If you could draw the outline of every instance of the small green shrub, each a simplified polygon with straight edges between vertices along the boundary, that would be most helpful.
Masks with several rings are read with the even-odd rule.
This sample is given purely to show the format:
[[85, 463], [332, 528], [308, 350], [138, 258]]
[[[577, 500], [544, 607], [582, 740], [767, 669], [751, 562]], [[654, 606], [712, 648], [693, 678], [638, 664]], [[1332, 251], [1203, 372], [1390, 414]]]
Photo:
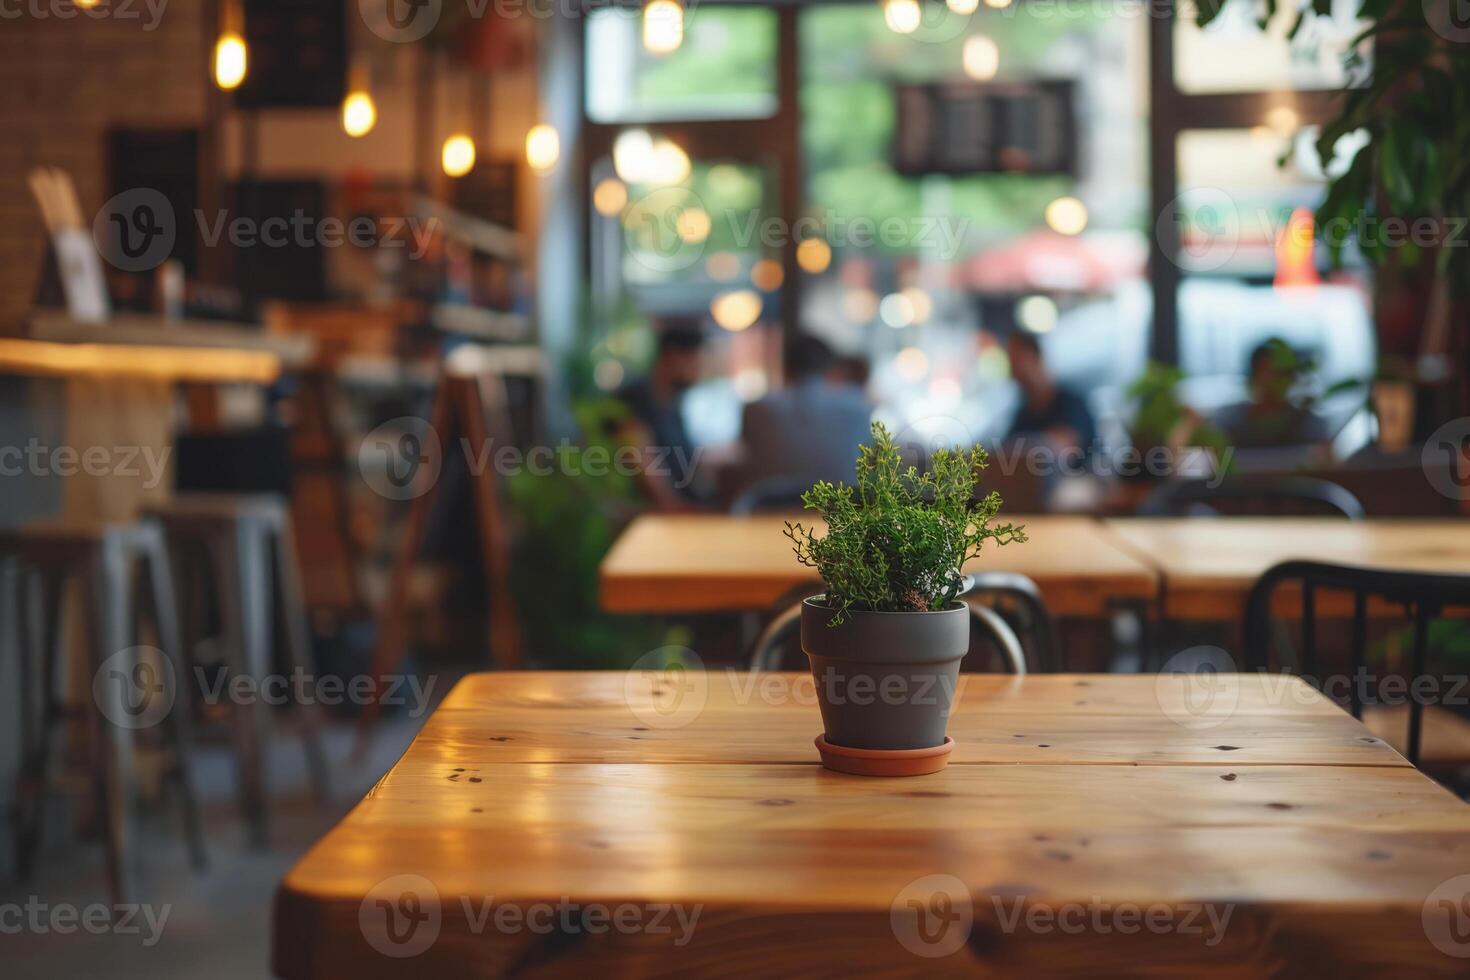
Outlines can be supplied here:
[[1009, 524], [990, 526], [1003, 504], [999, 494], [993, 491], [976, 503], [974, 493], [980, 471], [989, 463], [986, 451], [978, 444], [967, 450], [938, 450], [932, 455], [932, 471], [921, 473], [914, 466], [903, 467], [898, 443], [881, 423], [872, 424], [873, 445], [861, 447], [856, 467], [856, 487], [820, 481], [801, 497], [806, 508], [817, 511], [827, 523], [828, 533], [820, 538], [799, 522], [785, 524], [798, 561], [817, 570], [827, 587], [826, 600], [836, 611], [829, 625], [839, 625], [851, 609], [885, 612], [945, 610], [962, 589], [962, 567], [990, 540], [1000, 545], [1027, 540], [1023, 526]]

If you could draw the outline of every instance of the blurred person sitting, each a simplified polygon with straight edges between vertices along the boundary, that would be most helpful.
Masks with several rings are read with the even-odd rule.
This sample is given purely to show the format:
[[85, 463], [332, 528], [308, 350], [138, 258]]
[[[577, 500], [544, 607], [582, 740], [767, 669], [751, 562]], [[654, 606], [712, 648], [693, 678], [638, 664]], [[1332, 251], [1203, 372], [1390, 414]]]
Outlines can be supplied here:
[[813, 336], [800, 336], [788, 344], [784, 352], [785, 386], [744, 407], [740, 437], [744, 454], [742, 490], [764, 483], [806, 487], [819, 480], [851, 482], [859, 444], [869, 441], [872, 410], [856, 380], [855, 359], [840, 359], [826, 343]]
[[1256, 449], [1307, 446], [1325, 442], [1329, 437], [1326, 425], [1314, 412], [1292, 400], [1292, 392], [1309, 366], [1282, 338], [1272, 337], [1257, 345], [1250, 354], [1248, 364], [1250, 399], [1225, 407], [1216, 414], [1215, 422], [1232, 444], [1242, 449]]
[[613, 433], [622, 444], [640, 447], [644, 457], [639, 474], [640, 483], [656, 510], [671, 511], [695, 509], [701, 500], [695, 482], [698, 454], [689, 437], [683, 418], [684, 395], [702, 379], [704, 336], [700, 321], [694, 318], [669, 318], [659, 321], [655, 360], [646, 377], [625, 384], [614, 396], [628, 408], [629, 416]]
[[1018, 329], [1008, 337], [1007, 348], [1011, 373], [1021, 392], [1021, 405], [1012, 423], [1008, 439], [1041, 438], [1055, 450], [1079, 448], [1089, 452], [1096, 439], [1096, 424], [1083, 397], [1061, 386], [1051, 375], [1035, 335]]

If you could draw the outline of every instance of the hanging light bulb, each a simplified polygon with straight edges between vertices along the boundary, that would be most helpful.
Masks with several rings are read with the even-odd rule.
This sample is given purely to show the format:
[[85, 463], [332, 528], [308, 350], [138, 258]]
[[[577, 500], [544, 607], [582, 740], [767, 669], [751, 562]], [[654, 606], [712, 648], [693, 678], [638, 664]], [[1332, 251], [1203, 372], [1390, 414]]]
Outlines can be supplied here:
[[221, 90], [230, 91], [238, 88], [246, 76], [248, 67], [248, 51], [243, 35], [243, 15], [236, 3], [226, 1], [221, 11], [221, 30], [215, 45], [213, 55], [213, 70], [215, 83]]
[[922, 12], [918, 0], [884, 0], [883, 10], [885, 21], [889, 29], [899, 34], [912, 34], [922, 23]]
[[373, 129], [376, 123], [377, 111], [370, 90], [368, 74], [364, 68], [358, 66], [349, 71], [348, 92], [342, 104], [342, 124], [345, 132], [351, 137], [357, 138], [365, 135]]
[[643, 6], [642, 19], [642, 31], [644, 48], [650, 53], [656, 55], [666, 55], [678, 49], [682, 44], [684, 33], [684, 9], [679, 0], [650, 0]]
[[363, 91], [355, 91], [348, 94], [342, 105], [342, 122], [344, 130], [350, 137], [362, 137], [374, 128], [377, 116], [375, 104], [370, 93]]
[[533, 170], [544, 173], [552, 169], [560, 158], [560, 140], [558, 131], [550, 125], [542, 123], [532, 127], [526, 138], [526, 153], [528, 163]]
[[217, 86], [222, 90], [229, 91], [237, 88], [243, 81], [246, 75], [248, 56], [243, 36], [231, 30], [220, 34], [214, 49], [214, 75]]
[[461, 177], [468, 173], [474, 166], [476, 158], [476, 148], [473, 140], [465, 133], [455, 133], [445, 140], [441, 153], [441, 161], [443, 170], [446, 175], [453, 178]]

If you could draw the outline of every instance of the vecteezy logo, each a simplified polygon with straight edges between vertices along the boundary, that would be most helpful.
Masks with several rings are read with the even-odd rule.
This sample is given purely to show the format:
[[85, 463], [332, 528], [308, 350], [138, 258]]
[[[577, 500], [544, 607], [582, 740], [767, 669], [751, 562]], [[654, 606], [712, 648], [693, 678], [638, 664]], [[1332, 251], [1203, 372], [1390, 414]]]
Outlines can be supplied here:
[[912, 881], [894, 898], [890, 908], [890, 925], [895, 936], [903, 947], [916, 955], [927, 958], [938, 958], [948, 956], [963, 948], [973, 927], [973, 906], [969, 890], [959, 878], [947, 874], [933, 874]]
[[1240, 684], [1234, 660], [1226, 650], [1211, 646], [1197, 646], [1178, 652], [1165, 663], [1155, 681], [1156, 699], [1163, 714], [1180, 726], [1193, 730], [1209, 729], [1221, 725], [1233, 715], [1240, 698]]
[[94, 700], [104, 717], [117, 727], [132, 730], [151, 728], [165, 718], [173, 706], [176, 688], [172, 664], [163, 652], [153, 647], [139, 646], [118, 651], [102, 662], [94, 674], [92, 688]]
[[395, 43], [407, 43], [423, 39], [437, 26], [442, 10], [442, 0], [358, 0], [359, 13], [367, 27], [380, 38]]
[[624, 698], [633, 714], [648, 727], [659, 729], [675, 729], [685, 727], [701, 714], [708, 699], [708, 675], [699, 656], [692, 650], [679, 646], [665, 646], [648, 652], [638, 658], [624, 675]]
[[116, 268], [130, 272], [138, 272], [156, 268], [171, 256], [176, 238], [176, 223], [172, 205], [160, 191], [150, 188], [136, 188], [119, 193], [108, 200], [96, 214], [93, 224], [93, 239], [102, 257]]
[[713, 230], [713, 219], [700, 196], [684, 187], [672, 186], [655, 190], [631, 203], [624, 212], [624, 236], [628, 252], [642, 265], [656, 273], [673, 273], [689, 268], [702, 258]]
[[1460, 500], [1470, 499], [1470, 417], [1462, 417], [1448, 422], [1438, 428], [1430, 437], [1422, 450], [1421, 463], [1427, 478], [1436, 491], [1449, 498]]
[[1470, 874], [1462, 874], [1444, 881], [1429, 894], [1422, 907], [1421, 920], [1426, 935], [1435, 947], [1448, 956], [1459, 958], [1470, 958]]
[[359, 446], [358, 459], [359, 470], [367, 485], [381, 496], [393, 500], [406, 500], [421, 496], [434, 486], [442, 470], [442, 450], [438, 434], [433, 426], [421, 419], [410, 417], [398, 417], [380, 425], [367, 435]]
[[383, 955], [394, 958], [407, 958], [421, 954], [436, 941], [442, 925], [442, 909], [438, 889], [428, 878], [415, 874], [402, 874], [387, 878], [377, 883], [363, 899], [359, 909], [359, 927], [368, 944]]
[[1180, 245], [1175, 260], [1182, 270], [1193, 272], [1208, 272], [1224, 266], [1235, 254], [1239, 239], [1239, 213], [1232, 198], [1223, 190], [1211, 187], [1189, 189], [1172, 199], [1159, 214], [1155, 231], [1161, 241], [1176, 239]]
[[1427, 23], [1435, 33], [1454, 43], [1470, 43], [1470, 0], [1421, 0], [1423, 12]]

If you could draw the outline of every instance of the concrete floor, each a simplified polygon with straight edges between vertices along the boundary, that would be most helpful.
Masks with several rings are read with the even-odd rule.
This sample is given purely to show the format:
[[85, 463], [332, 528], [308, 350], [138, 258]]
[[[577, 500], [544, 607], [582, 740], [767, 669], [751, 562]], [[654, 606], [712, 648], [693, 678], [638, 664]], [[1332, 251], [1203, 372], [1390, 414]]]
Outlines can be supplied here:
[[51, 831], [31, 882], [4, 881], [0, 890], [0, 974], [11, 980], [42, 978], [137, 980], [268, 978], [270, 915], [275, 886], [296, 859], [337, 821], [401, 755], [423, 719], [384, 719], [365, 762], [351, 763], [353, 729], [350, 723], [334, 722], [326, 734], [326, 749], [334, 783], [332, 805], [317, 807], [310, 792], [301, 743], [287, 731], [277, 731], [270, 746], [271, 842], [265, 849], [249, 848], [236, 803], [234, 757], [226, 745], [200, 745], [192, 755], [206, 828], [209, 865], [202, 873], [191, 870], [171, 812], [148, 813], [142, 826], [142, 862], [146, 872], [139, 885], [137, 900], [149, 908], [136, 917], [136, 932], [61, 930], [69, 924], [53, 914], [85, 916], [88, 906], [110, 906], [100, 843]]

